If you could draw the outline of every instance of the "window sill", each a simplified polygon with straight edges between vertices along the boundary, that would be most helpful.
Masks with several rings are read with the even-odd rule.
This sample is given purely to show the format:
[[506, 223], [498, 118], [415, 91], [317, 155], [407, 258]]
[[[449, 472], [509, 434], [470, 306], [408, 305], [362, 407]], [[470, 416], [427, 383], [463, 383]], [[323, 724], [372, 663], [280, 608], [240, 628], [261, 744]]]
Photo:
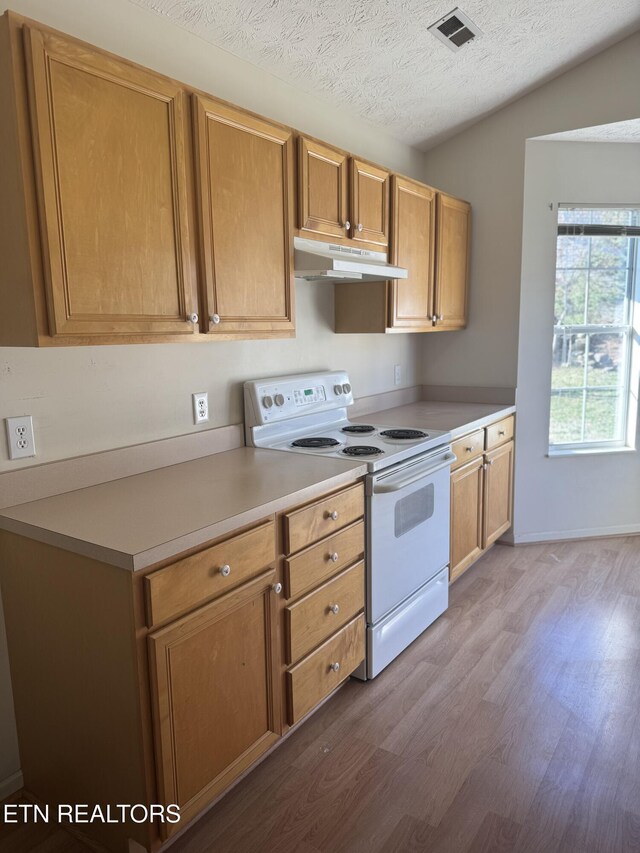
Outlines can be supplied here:
[[579, 449], [575, 448], [571, 449], [562, 449], [554, 450], [550, 449], [546, 454], [547, 458], [568, 457], [596, 456], [631, 453], [636, 452], [636, 448], [628, 446], [617, 447], [589, 448]]

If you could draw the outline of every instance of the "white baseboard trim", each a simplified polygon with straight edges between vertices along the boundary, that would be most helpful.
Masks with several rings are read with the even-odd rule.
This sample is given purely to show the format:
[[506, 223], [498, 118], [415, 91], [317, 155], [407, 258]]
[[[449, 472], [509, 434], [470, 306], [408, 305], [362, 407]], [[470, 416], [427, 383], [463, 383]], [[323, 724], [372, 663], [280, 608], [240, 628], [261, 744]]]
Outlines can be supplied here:
[[10, 796], [20, 790], [23, 786], [23, 775], [21, 771], [18, 772], [3, 780], [0, 780], [0, 801]]
[[557, 542], [584, 539], [603, 538], [634, 535], [640, 535], [640, 525], [632, 524], [598, 528], [590, 528], [519, 534], [513, 534], [513, 544], [531, 544], [547, 542]]

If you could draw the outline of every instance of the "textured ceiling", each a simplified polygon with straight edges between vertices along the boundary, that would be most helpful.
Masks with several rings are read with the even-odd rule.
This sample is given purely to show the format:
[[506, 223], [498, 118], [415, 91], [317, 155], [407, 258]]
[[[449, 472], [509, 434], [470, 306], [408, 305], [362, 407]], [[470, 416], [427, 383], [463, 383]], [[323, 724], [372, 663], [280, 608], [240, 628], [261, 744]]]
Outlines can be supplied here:
[[640, 3], [636, 0], [616, 0], [615, 4], [594, 0], [463, 0], [461, 7], [484, 34], [454, 53], [427, 32], [427, 27], [454, 8], [456, 0], [278, 0], [130, 0], [137, 5], [156, 12], [189, 31], [288, 82], [378, 126], [409, 144], [428, 148], [551, 77], [640, 27]]
[[534, 140], [553, 141], [607, 142], [640, 144], [640, 117], [639, 119], [583, 128], [538, 137]]

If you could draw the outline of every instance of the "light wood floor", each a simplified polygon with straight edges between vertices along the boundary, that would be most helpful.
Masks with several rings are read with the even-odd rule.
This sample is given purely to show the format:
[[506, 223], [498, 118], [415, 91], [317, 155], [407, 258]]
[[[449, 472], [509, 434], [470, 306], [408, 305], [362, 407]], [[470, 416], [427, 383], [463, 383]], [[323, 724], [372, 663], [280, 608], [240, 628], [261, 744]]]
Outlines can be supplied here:
[[[393, 664], [371, 683], [351, 682], [172, 847], [172, 853], [430, 853], [620, 853], [640, 850], [640, 536], [516, 548], [497, 546], [452, 587], [450, 609]], [[0, 831], [0, 852], [79, 853], [82, 848], [35, 841], [33, 846], [5, 846], [9, 838]]]

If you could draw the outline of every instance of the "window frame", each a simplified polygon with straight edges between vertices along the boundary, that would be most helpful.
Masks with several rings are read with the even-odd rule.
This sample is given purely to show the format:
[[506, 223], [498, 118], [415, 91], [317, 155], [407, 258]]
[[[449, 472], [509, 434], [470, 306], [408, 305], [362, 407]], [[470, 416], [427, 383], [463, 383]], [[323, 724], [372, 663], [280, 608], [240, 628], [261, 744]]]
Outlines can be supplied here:
[[[589, 335], [596, 334], [620, 335], [626, 338], [625, 363], [618, 383], [614, 386], [597, 386], [582, 385], [556, 389], [553, 386], [553, 361], [552, 357], [549, 396], [549, 417], [547, 435], [548, 457], [622, 452], [635, 450], [635, 442], [639, 391], [634, 392], [634, 386], [640, 373], [640, 307], [640, 235], [628, 235], [629, 242], [626, 297], [628, 301], [627, 323], [608, 324], [586, 323], [579, 324], [563, 323], [553, 325], [553, 336], [560, 334], [585, 334], [587, 349], [589, 345]], [[622, 438], [588, 441], [551, 443], [551, 407], [555, 391], [581, 391], [583, 396], [581, 430], [584, 436], [586, 420], [587, 391], [592, 387], [610, 390], [614, 387], [620, 390], [622, 410], [619, 415], [623, 433]], [[552, 206], [555, 211], [556, 246], [553, 295], [555, 304], [558, 271], [557, 256], [559, 218], [561, 210], [573, 209], [586, 210], [638, 210], [640, 219], [640, 204], [611, 204], [559, 203]], [[589, 287], [588, 277], [585, 289], [585, 320], [587, 319]], [[585, 359], [584, 377], [586, 381], [589, 359]], [[589, 272], [592, 268], [590, 263], [585, 269]], [[564, 236], [583, 236], [578, 233]]]

